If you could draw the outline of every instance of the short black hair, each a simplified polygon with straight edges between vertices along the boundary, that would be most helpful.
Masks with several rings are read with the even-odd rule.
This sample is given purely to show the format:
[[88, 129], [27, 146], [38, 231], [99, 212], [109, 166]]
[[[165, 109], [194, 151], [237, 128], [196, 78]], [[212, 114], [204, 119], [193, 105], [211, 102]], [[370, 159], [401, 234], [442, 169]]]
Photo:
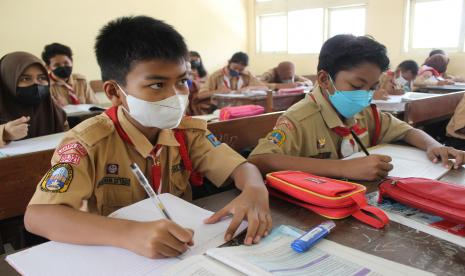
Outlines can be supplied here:
[[190, 57], [195, 57], [200, 59], [199, 65], [196, 67], [191, 65], [191, 68], [197, 70], [198, 74], [199, 74], [200, 78], [205, 78], [203, 77], [207, 76], [207, 72], [204, 66], [202, 59], [200, 55], [197, 51], [190, 51], [189, 54]]
[[97, 61], [100, 67], [102, 79], [103, 81], [114, 80], [122, 85], [126, 85], [126, 76], [134, 64], [141, 61], [156, 60], [179, 62], [187, 60], [188, 50], [183, 37], [170, 25], [162, 21], [146, 16], [129, 16], [115, 19], [106, 24], [100, 31], [96, 39], [95, 50]]
[[419, 69], [419, 67], [416, 61], [412, 60], [405, 60], [399, 64], [397, 68], [402, 70], [403, 71], [410, 71], [415, 77], [418, 73]]
[[434, 56], [432, 55], [439, 54], [446, 55], [445, 51], [441, 49], [434, 49], [429, 53], [429, 57]]
[[237, 52], [233, 54], [229, 61], [229, 63], [237, 63], [246, 66], [248, 66], [249, 58], [247, 54], [243, 52]]
[[329, 73], [331, 78], [335, 79], [338, 72], [343, 70], [347, 70], [355, 67], [365, 62], [376, 64], [380, 69], [383, 72], [387, 70], [390, 62], [387, 53], [386, 47], [368, 36], [357, 36], [345, 34], [337, 35], [327, 40], [323, 45], [320, 52], [317, 69], [318, 71], [323, 70]]
[[72, 60], [74, 59], [72, 58], [73, 54], [71, 48], [65, 45], [58, 43], [52, 43], [45, 46], [41, 56], [43, 61], [47, 64], [45, 65], [50, 65], [50, 59], [56, 56], [57, 55], [65, 55]]

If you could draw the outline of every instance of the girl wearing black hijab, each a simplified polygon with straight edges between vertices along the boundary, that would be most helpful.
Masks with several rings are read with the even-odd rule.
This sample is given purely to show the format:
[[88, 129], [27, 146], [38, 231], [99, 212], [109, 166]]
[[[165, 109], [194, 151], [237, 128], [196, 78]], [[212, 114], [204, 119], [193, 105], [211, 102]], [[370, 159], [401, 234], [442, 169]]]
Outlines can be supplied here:
[[54, 103], [50, 95], [49, 88], [49, 81], [46, 69], [41, 60], [31, 54], [24, 52], [14, 52], [3, 56], [0, 60], [0, 147], [11, 141], [26, 138], [31, 138], [55, 133], [62, 132], [68, 129], [68, 125], [65, 112]]

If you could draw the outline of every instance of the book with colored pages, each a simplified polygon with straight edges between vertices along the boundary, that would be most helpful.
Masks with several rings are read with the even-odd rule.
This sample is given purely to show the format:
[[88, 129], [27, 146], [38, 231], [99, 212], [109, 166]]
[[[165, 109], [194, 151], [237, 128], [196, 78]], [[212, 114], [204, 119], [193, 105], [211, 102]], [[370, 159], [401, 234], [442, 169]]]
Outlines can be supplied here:
[[301, 231], [292, 227], [281, 225], [272, 231], [272, 233], [258, 244], [251, 246], [237, 246], [208, 249], [205, 255], [190, 257], [169, 268], [163, 275], [189, 276], [200, 275], [216, 276], [251, 275], [352, 275], [376, 276], [383, 275], [433, 275], [433, 274], [356, 250], [328, 240], [322, 240], [308, 251], [303, 253], [298, 253], [292, 250], [290, 245], [294, 240], [302, 235]]

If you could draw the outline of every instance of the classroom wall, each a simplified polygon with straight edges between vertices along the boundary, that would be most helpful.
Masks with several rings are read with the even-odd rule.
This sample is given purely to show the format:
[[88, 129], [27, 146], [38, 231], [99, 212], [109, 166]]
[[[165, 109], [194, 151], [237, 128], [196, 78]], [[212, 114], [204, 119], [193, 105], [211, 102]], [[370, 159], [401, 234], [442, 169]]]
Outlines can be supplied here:
[[[422, 64], [430, 50], [407, 53], [403, 52], [404, 21], [405, 0], [367, 0], [367, 25], [366, 23], [367, 32], [387, 47], [389, 56], [391, 60], [391, 67], [395, 67], [402, 61], [406, 59], [413, 59]], [[318, 61], [318, 54], [280, 54], [256, 53], [256, 43], [255, 34], [256, 30], [254, 8], [255, 4], [255, 0], [248, 0], [248, 52], [250, 55], [250, 70], [256, 74], [261, 74], [267, 70], [276, 66], [280, 61], [287, 60], [295, 62], [298, 74], [315, 74]], [[448, 69], [448, 73], [465, 77], [465, 52], [458, 53], [449, 53], [451, 60]], [[304, 28], [312, 26], [301, 26]]]
[[134, 1], [120, 0], [81, 0], [77, 1], [35, 0], [0, 0], [0, 56], [13, 51], [28, 51], [40, 57], [44, 45], [54, 42], [59, 42], [72, 47], [74, 54], [75, 71], [86, 75], [88, 79], [100, 79], [100, 74], [93, 50], [94, 40], [100, 28], [110, 20], [123, 15], [147, 15], [164, 20], [175, 27], [186, 39], [190, 49], [198, 51], [204, 58], [204, 62], [211, 70], [223, 66], [228, 58], [237, 50], [246, 51], [247, 29], [247, 0], [168, 0], [138, 0]]

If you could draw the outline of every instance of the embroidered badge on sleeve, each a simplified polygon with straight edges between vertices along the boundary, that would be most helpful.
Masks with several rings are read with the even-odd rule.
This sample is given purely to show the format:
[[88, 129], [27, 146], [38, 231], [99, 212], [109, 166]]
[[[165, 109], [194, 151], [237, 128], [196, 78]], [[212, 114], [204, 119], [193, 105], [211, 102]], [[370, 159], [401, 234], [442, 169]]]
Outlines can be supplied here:
[[220, 141], [216, 138], [214, 134], [211, 133], [206, 136], [206, 137], [211, 143], [214, 147], [216, 147], [220, 145], [221, 143], [221, 141]]
[[279, 146], [281, 146], [284, 142], [286, 139], [286, 135], [283, 131], [279, 129], [275, 129], [269, 134], [267, 138], [270, 142]]
[[63, 193], [67, 191], [71, 182], [73, 178], [73, 168], [68, 164], [64, 163], [60, 163], [53, 166], [48, 172], [43, 179], [40, 185], [42, 191], [46, 192], [59, 193]]

